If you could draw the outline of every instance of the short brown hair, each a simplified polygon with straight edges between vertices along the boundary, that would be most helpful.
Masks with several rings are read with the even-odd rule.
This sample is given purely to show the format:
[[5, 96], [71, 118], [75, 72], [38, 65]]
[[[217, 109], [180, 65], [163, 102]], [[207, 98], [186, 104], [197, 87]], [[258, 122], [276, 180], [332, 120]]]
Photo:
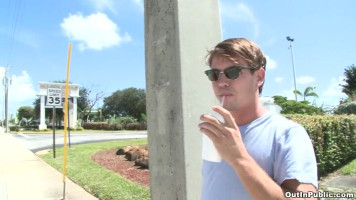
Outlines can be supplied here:
[[[237, 59], [241, 58], [245, 60], [251, 68], [251, 73], [260, 68], [266, 69], [266, 59], [258, 45], [251, 41], [247, 39], [243, 38], [231, 38], [223, 41], [217, 44], [213, 49], [208, 52], [207, 59], [207, 63], [210, 67], [214, 57], [222, 57], [227, 59], [237, 64]], [[263, 83], [259, 89], [259, 93], [261, 94], [263, 86]]]

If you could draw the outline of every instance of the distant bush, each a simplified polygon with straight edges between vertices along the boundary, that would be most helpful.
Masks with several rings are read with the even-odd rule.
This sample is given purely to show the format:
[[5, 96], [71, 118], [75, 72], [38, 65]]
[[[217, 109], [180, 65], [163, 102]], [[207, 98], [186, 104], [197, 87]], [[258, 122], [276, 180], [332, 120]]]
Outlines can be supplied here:
[[84, 129], [99, 130], [121, 130], [124, 128], [119, 124], [109, 124], [105, 122], [90, 122], [88, 123], [84, 123], [83, 126]]
[[130, 123], [126, 125], [126, 129], [129, 130], [147, 130], [147, 124], [145, 123]]
[[338, 107], [334, 112], [336, 114], [356, 114], [356, 101], [350, 101], [352, 102], [347, 102], [340, 105]]
[[10, 131], [12, 131], [19, 132], [20, 128], [20, 126], [16, 125], [15, 126], [11, 126], [9, 127]]
[[109, 124], [120, 124], [125, 130], [127, 125], [127, 124], [132, 123], [138, 122], [136, 120], [136, 119], [130, 116], [126, 116], [124, 117], [120, 117], [114, 120], [109, 121]]
[[76, 128], [76, 131], [83, 131], [84, 129], [84, 128], [79, 126], [79, 127]]
[[38, 129], [38, 125], [24, 125], [19, 127], [22, 129], [25, 130], [33, 130]]
[[314, 148], [318, 165], [318, 172], [320, 177], [335, 170], [342, 166], [351, 160], [356, 158], [356, 116], [354, 115], [349, 116], [345, 115], [324, 116], [316, 115], [311, 116], [309, 115], [288, 115], [290, 119], [299, 123], [305, 128], [309, 135], [313, 143]]
[[47, 132], [52, 130], [50, 129], [45, 129], [41, 130], [37, 129], [32, 130], [35, 132]]
[[274, 102], [274, 103], [278, 105], [282, 108], [281, 113], [282, 114], [302, 114], [315, 115], [319, 115], [324, 114], [325, 110], [324, 112], [322, 109], [312, 105], [310, 105], [308, 101], [303, 101], [287, 100], [287, 98], [286, 97], [278, 96], [273, 96]]

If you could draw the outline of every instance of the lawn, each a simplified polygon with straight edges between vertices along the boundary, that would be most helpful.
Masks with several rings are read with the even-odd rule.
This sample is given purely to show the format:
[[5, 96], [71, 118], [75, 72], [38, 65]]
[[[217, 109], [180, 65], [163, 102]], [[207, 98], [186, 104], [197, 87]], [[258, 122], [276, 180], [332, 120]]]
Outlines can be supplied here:
[[[139, 199], [141, 200], [150, 199], [149, 189], [147, 189], [141, 186], [131, 182], [111, 171], [105, 168], [100, 166], [91, 160], [91, 155], [92, 155], [99, 151], [117, 148], [129, 145], [143, 145], [147, 144], [147, 139], [138, 139], [134, 140], [128, 140], [104, 142], [72, 146], [68, 151], [67, 176], [68, 177], [80, 185], [95, 196], [103, 200], [135, 200]], [[49, 154], [41, 155], [40, 157], [52, 166], [62, 172], [63, 158], [63, 149], [60, 147], [57, 151], [57, 158], [53, 159], [51, 151]], [[347, 175], [356, 176], [356, 159], [351, 162], [340, 169], [335, 173], [338, 175]], [[333, 188], [322, 186], [319, 189], [333, 193], [339, 192], [346, 193], [350, 192], [356, 194], [356, 189], [347, 189]]]
[[[131, 182], [115, 173], [97, 164], [91, 160], [91, 155], [92, 155], [99, 151], [117, 148], [129, 145], [143, 145], [147, 144], [147, 139], [137, 139], [135, 140], [126, 140], [95, 143], [71, 146], [73, 148], [68, 149], [67, 170], [67, 177], [69, 178], [97, 197], [103, 200], [135, 200], [139, 199], [141, 200], [150, 199], [149, 189], [143, 187]], [[56, 150], [58, 155], [54, 160], [51, 151], [49, 154], [41, 155], [40, 156], [43, 160], [55, 168], [62, 172], [63, 158], [63, 147]]]
[[[89, 130], [71, 130], [70, 133], [77, 134], [81, 134], [81, 133], [85, 134], [90, 133], [133, 133], [142, 132], [146, 132], [146, 130], [138, 131], [140, 130], [91, 130], [87, 129]], [[17, 132], [15, 131], [10, 131], [10, 133], [14, 134], [18, 133], [29, 134], [50, 134], [54, 133], [52, 129], [48, 129], [46, 130], [41, 131], [37, 130], [22, 130]], [[56, 128], [55, 133], [64, 133], [64, 130], [62, 129], [57, 129]]]

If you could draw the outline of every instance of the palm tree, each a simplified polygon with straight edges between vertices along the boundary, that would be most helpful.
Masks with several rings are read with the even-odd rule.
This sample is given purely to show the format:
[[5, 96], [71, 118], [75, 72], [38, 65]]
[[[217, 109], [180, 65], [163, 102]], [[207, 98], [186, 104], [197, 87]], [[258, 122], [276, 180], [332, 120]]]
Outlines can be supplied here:
[[310, 86], [306, 88], [302, 94], [299, 90], [294, 90], [293, 92], [301, 96], [303, 96], [304, 100], [305, 101], [306, 101], [306, 97], [308, 97], [312, 96], [317, 98], [319, 97], [317, 93], [314, 92], [314, 89], [317, 87], [310, 87]]
[[344, 89], [341, 91], [347, 95], [352, 98], [355, 95], [356, 91], [356, 66], [353, 64], [347, 68], [344, 73], [345, 77], [344, 81], [345, 81], [346, 84], [342, 85], [339, 85]]

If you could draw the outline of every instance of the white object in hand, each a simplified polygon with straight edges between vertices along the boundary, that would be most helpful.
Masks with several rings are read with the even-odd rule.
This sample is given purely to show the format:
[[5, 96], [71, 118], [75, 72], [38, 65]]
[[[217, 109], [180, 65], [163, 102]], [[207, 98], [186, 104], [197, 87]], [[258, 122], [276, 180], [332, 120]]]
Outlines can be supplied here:
[[[221, 156], [220, 155], [216, 149], [213, 143], [210, 139], [210, 138], [203, 134], [202, 141], [202, 159], [205, 160], [213, 162], [221, 162], [222, 160]], [[217, 113], [211, 116], [217, 118], [220, 122], [225, 123], [223, 117]], [[223, 107], [225, 96], [223, 96], [221, 104], [222, 108]]]

